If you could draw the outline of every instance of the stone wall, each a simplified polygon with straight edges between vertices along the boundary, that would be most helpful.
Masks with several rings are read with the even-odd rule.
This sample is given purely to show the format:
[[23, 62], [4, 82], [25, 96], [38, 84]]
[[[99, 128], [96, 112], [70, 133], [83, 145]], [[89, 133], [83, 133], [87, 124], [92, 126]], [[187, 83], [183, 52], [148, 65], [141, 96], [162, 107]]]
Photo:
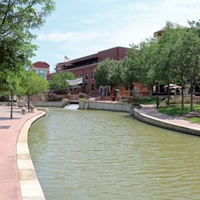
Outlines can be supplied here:
[[87, 109], [104, 110], [108, 110], [124, 112], [130, 112], [130, 104], [123, 103], [107, 102], [88, 101], [80, 101], [79, 104], [79, 109]]
[[49, 102], [51, 101], [47, 102], [33, 102], [33, 105], [36, 107], [60, 107], [61, 108], [65, 106], [66, 104], [66, 102], [61, 101]]

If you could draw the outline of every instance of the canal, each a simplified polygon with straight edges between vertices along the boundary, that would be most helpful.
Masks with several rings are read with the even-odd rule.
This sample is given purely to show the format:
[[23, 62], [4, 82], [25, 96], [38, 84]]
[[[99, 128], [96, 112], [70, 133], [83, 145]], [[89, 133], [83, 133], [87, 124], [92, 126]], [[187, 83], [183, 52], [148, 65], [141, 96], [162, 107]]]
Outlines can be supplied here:
[[192, 199], [199, 199], [200, 184], [200, 137], [188, 135], [159, 128], [139, 122], [127, 113], [103, 111], [85, 110], [67, 110], [55, 108], [50, 108], [46, 116], [35, 122], [32, 126], [29, 132], [29, 147], [37, 175], [42, 187], [47, 200], [97, 200], [119, 200], [146, 199], [150, 200], [167, 199], [185, 200]]

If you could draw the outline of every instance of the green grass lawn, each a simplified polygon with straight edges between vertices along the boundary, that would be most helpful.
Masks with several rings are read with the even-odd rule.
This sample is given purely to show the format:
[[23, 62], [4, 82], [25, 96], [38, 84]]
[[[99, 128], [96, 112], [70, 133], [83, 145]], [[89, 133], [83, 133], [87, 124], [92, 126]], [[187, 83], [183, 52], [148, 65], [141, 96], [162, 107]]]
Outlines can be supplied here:
[[[185, 104], [184, 106], [184, 110], [182, 110], [181, 105], [174, 105], [167, 107], [168, 106], [163, 107], [159, 107], [157, 110], [162, 113], [167, 115], [174, 116], [181, 116], [185, 114], [188, 114], [190, 111], [190, 106], [189, 104]], [[193, 110], [196, 111], [200, 110], [200, 105], [198, 104], [194, 104], [193, 106]]]
[[156, 98], [152, 98], [144, 97], [139, 99], [138, 98], [137, 103], [142, 104], [148, 105], [149, 104], [156, 104]]
[[188, 121], [192, 123], [200, 124], [200, 117], [190, 117], [192, 118], [187, 118], [187, 122]]
[[[184, 104], [184, 110], [182, 110], [182, 108], [180, 104], [174, 105], [174, 104], [170, 106], [159, 106], [161, 107], [157, 108], [158, 112], [171, 116], [181, 116], [190, 112], [190, 104]], [[152, 104], [156, 104], [156, 97], [152, 98], [145, 97], [137, 100], [137, 103], [140, 104], [147, 104], [145, 105]], [[200, 117], [191, 117], [186, 119], [192, 123], [196, 123], [200, 124]], [[197, 111], [200, 110], [200, 104], [193, 104], [193, 111]]]
[[[190, 106], [189, 104], [185, 104], [184, 106], [184, 110], [181, 109], [181, 105], [175, 105], [167, 107], [168, 106], [164, 107], [161, 107], [157, 109], [160, 112], [167, 115], [172, 116], [181, 116], [185, 114], [188, 114], [190, 111]], [[195, 123], [200, 124], [200, 118], [198, 117], [189, 117], [191, 118], [187, 118], [186, 120], [192, 123]], [[193, 107], [193, 111], [197, 111], [200, 110], [200, 105], [198, 104], [194, 104]]]

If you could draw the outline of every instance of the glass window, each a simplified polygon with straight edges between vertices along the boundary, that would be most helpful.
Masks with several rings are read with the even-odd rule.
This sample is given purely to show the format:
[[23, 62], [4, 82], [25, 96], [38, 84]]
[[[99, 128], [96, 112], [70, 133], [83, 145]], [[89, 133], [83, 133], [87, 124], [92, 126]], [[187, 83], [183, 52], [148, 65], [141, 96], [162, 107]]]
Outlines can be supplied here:
[[46, 78], [46, 71], [44, 70], [37, 70], [36, 72], [40, 77], [45, 78]]
[[95, 80], [94, 79], [94, 72], [92, 72], [91, 75], [91, 79]]
[[85, 76], [85, 80], [88, 80], [88, 73], [86, 73]]
[[91, 85], [91, 89], [93, 92], [94, 88], [94, 84]]

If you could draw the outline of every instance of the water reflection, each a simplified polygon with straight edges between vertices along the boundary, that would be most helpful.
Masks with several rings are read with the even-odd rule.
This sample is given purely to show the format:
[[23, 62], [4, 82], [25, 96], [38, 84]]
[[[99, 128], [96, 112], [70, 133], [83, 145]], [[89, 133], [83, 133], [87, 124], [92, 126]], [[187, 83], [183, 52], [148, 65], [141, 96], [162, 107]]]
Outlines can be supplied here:
[[38, 177], [43, 189], [47, 200], [52, 200], [56, 199], [60, 200], [105, 199], [179, 199], [199, 199], [200, 163], [200, 138], [166, 130], [147, 125], [136, 120], [126, 113], [99, 111], [75, 111], [56, 109], [50, 109], [49, 113], [43, 118], [36, 122], [31, 128], [29, 136], [29, 146]]

